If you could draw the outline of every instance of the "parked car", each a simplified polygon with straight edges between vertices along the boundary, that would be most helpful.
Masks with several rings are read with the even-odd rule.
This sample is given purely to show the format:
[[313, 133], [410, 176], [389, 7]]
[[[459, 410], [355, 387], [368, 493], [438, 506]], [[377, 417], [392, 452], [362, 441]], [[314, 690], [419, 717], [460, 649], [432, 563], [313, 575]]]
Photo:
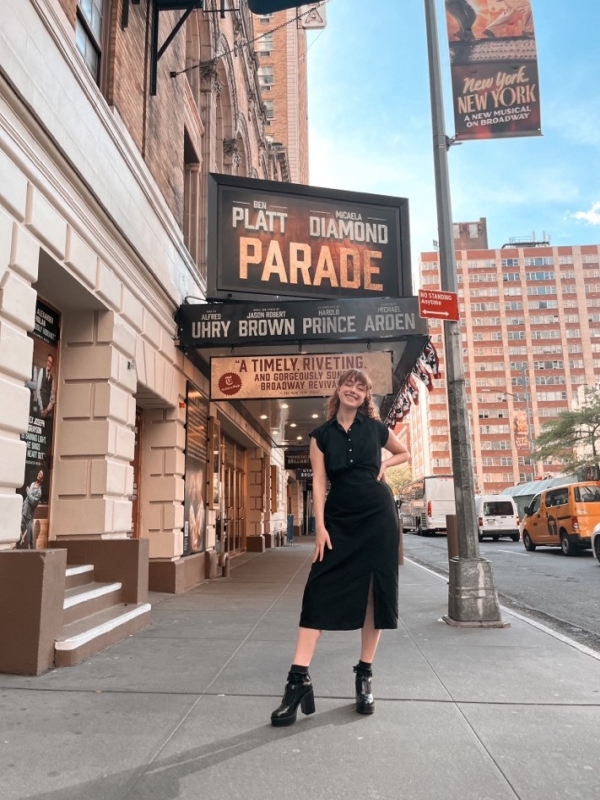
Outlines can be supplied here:
[[480, 543], [485, 538], [491, 538], [496, 542], [501, 537], [509, 537], [516, 543], [520, 537], [518, 512], [514, 499], [509, 495], [482, 495], [475, 498], [475, 507], [478, 525], [478, 535]]
[[592, 550], [595, 557], [600, 563], [600, 523], [594, 527], [591, 538]]
[[528, 551], [534, 551], [538, 545], [560, 547], [565, 555], [575, 555], [583, 549], [591, 547], [592, 532], [600, 522], [600, 482], [581, 482], [548, 489], [537, 494], [525, 509], [525, 516], [521, 524], [523, 544]]

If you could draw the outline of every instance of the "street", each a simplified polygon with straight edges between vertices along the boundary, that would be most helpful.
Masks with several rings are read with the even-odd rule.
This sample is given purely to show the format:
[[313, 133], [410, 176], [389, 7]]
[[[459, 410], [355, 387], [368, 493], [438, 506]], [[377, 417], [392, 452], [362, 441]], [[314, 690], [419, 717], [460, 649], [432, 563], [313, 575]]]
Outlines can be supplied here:
[[[598, 599], [600, 595], [600, 565], [589, 550], [576, 557], [564, 557], [559, 548], [541, 548], [531, 553], [525, 550], [522, 543], [501, 538], [498, 542], [485, 541], [480, 544], [480, 555], [492, 562], [496, 588], [502, 604], [534, 618], [554, 629], [600, 652], [600, 616], [598, 612]], [[444, 574], [448, 573], [447, 541], [445, 536], [422, 537], [412, 534], [404, 534], [405, 557]]]

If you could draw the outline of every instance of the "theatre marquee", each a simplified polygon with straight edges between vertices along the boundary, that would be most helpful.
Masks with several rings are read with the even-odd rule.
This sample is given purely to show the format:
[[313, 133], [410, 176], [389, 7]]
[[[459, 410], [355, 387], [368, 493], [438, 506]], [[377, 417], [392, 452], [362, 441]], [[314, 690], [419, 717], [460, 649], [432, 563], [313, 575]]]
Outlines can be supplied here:
[[190, 304], [181, 306], [177, 314], [179, 344], [183, 347], [208, 348], [265, 345], [278, 345], [292, 342], [357, 341], [370, 342], [407, 339], [413, 335], [427, 335], [427, 322], [420, 317], [417, 297], [393, 299], [372, 299], [254, 303], [232, 303]]
[[209, 177], [207, 298], [212, 299], [260, 299], [272, 294], [281, 298], [356, 298], [403, 297], [412, 295], [409, 240], [408, 203], [407, 199], [256, 180], [212, 173]]

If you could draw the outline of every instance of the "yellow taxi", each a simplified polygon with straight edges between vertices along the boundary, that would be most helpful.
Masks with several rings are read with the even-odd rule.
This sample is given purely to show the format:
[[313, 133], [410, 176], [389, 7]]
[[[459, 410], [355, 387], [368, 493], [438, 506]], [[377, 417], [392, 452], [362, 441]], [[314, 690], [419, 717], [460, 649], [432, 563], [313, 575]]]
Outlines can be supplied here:
[[600, 523], [600, 482], [581, 482], [548, 489], [539, 493], [525, 508], [525, 514], [521, 526], [523, 544], [528, 551], [534, 551], [537, 546], [553, 546], [560, 547], [565, 555], [574, 555], [583, 550], [591, 547], [591, 536], [595, 526]]

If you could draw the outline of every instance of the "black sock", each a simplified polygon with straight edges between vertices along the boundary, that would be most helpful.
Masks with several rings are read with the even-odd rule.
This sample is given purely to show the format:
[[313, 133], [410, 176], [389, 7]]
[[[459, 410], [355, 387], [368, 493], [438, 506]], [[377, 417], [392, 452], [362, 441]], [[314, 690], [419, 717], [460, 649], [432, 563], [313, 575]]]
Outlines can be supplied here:
[[359, 660], [358, 664], [354, 668], [355, 673], [360, 673], [370, 677], [372, 676], [372, 663], [366, 662]]

